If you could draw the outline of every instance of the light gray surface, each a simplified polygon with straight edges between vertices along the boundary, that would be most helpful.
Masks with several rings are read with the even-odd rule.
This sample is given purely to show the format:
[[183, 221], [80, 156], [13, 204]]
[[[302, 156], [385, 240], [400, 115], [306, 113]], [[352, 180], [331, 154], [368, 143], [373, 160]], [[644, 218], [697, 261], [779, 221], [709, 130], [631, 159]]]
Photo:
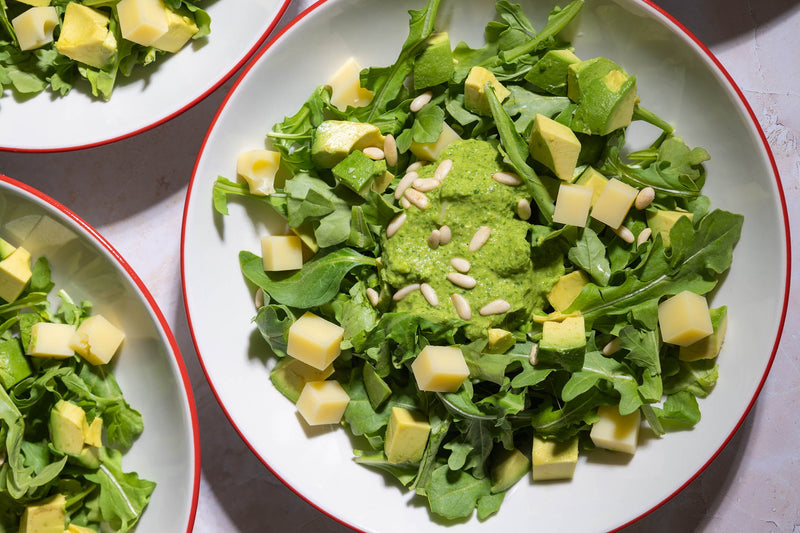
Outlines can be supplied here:
[[[203, 463], [201, 487], [195, 527], [197, 533], [268, 531], [328, 532], [349, 530], [316, 511], [277, 480], [248, 450], [227, 420], [206, 381], [192, 345], [182, 302], [179, 259], [180, 233], [184, 197], [196, 155], [212, 117], [233, 83], [229, 81], [204, 101], [172, 121], [130, 139], [94, 149], [58, 154], [0, 154], [0, 172], [32, 185], [69, 207], [100, 231], [119, 250], [146, 283], [170, 323], [186, 361], [193, 384], [200, 425]], [[791, 532], [800, 529], [800, 422], [800, 356], [796, 347], [800, 318], [796, 297], [792, 297], [781, 346], [762, 394], [737, 434], [711, 465], [679, 495], [624, 531], [628, 532], [707, 531]], [[713, 51], [743, 91], [767, 135], [780, 172], [790, 214], [800, 205], [798, 142], [800, 134], [800, 65], [795, 56], [800, 47], [800, 4], [787, 0], [707, 0], [700, 2], [661, 0], [660, 4], [699, 37]], [[304, 0], [291, 4], [281, 26], [312, 2]], [[800, 219], [792, 213], [791, 224], [795, 229]]]

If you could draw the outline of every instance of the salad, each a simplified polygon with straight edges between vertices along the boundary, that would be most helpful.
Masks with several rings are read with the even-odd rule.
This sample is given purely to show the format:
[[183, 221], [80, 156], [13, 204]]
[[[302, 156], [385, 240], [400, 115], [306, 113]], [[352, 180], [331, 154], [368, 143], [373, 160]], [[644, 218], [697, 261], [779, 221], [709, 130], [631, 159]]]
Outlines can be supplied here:
[[[646, 424], [655, 435], [691, 428], [701, 420], [699, 399], [712, 392], [718, 376], [716, 358], [725, 335], [727, 308], [709, 308], [709, 295], [731, 263], [744, 218], [713, 207], [704, 194], [706, 150], [688, 145], [637, 93], [636, 76], [608, 57], [578, 57], [568, 40], [583, 5], [579, 0], [553, 10], [537, 31], [518, 4], [496, 2], [497, 19], [488, 23], [482, 48], [456, 42], [435, 22], [439, 1], [410, 12], [409, 34], [393, 65], [363, 68], [350, 59], [293, 114], [271, 127], [267, 149], [242, 152], [237, 160], [238, 181], [218, 176], [213, 190], [214, 208], [224, 215], [232, 195], [260, 204], [286, 220], [287, 234], [263, 236], [260, 253], [239, 252], [241, 271], [257, 290], [255, 324], [276, 358], [271, 381], [293, 403], [308, 425], [340, 423], [353, 435], [355, 462], [384, 472], [427, 501], [432, 514], [445, 519], [485, 518], [497, 512], [509, 488], [518, 483], [571, 479], [581, 456], [602, 448], [621, 454], [635, 454], [640, 427]], [[653, 138], [647, 148], [631, 151], [625, 140], [631, 122], [647, 124]]]
[[102, 530], [127, 531], [137, 523], [155, 488], [155, 483], [123, 469], [122, 456], [144, 429], [141, 415], [127, 403], [108, 365], [124, 338], [124, 333], [99, 314], [92, 314], [92, 304], [86, 301], [76, 302], [63, 290], [57, 291], [58, 305], [49, 299], [54, 289], [48, 260], [41, 256], [31, 264], [31, 256], [23, 246], [16, 247], [0, 238], [0, 386], [0, 532], [68, 531], [72, 533], [88, 533]]
[[210, 33], [210, 17], [197, 0], [0, 0], [0, 89], [5, 93], [7, 88], [16, 98], [27, 98], [49, 89], [56, 96], [65, 96], [81, 78], [88, 82], [93, 96], [108, 100], [119, 77], [128, 77], [137, 69], [160, 61], [165, 53], [176, 53], [189, 41], [203, 38]]

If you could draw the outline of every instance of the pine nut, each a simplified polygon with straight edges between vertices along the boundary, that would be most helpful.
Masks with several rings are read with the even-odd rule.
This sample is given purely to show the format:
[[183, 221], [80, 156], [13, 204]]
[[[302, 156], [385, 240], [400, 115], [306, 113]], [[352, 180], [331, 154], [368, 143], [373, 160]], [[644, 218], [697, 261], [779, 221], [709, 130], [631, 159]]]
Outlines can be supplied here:
[[423, 193], [412, 188], [409, 188], [404, 191], [404, 197], [408, 199], [411, 204], [417, 207], [422, 210], [427, 209], [429, 205], [428, 197]]
[[400, 289], [394, 293], [393, 298], [394, 301], [399, 301], [401, 300], [413, 292], [420, 289], [420, 284], [416, 283], [414, 284], [410, 284]]
[[412, 183], [412, 187], [422, 192], [428, 192], [440, 186], [440, 182], [432, 178], [418, 178]]
[[366, 295], [370, 302], [373, 307], [377, 307], [379, 300], [379, 295], [377, 291], [376, 291], [372, 288], [367, 288], [366, 291]]
[[440, 238], [440, 245], [444, 245], [449, 243], [452, 237], [451, 229], [446, 225], [444, 225], [439, 228]]
[[409, 108], [411, 112], [416, 112], [420, 111], [423, 107], [431, 101], [433, 95], [431, 91], [427, 91], [419, 95], [411, 101]]
[[429, 236], [427, 242], [430, 248], [433, 249], [437, 249], [441, 241], [441, 233], [438, 229], [434, 229]]
[[406, 221], [407, 215], [405, 212], [403, 212], [394, 217], [387, 226], [386, 233], [388, 238], [392, 237], [400, 228], [404, 223]]
[[471, 239], [469, 245], [469, 250], [472, 252], [478, 251], [488, 240], [491, 234], [491, 229], [487, 226], [481, 226], [475, 233]]
[[468, 302], [464, 297], [459, 294], [451, 294], [451, 300], [457, 313], [462, 320], [470, 320], [472, 315], [472, 311]]
[[264, 294], [262, 289], [258, 288], [255, 293], [254, 298], [255, 308], [259, 309], [264, 306]]
[[522, 220], [528, 220], [532, 213], [530, 202], [526, 199], [520, 199], [516, 206], [516, 210], [518, 217]]
[[392, 167], [396, 165], [398, 161], [398, 154], [396, 141], [392, 134], [387, 134], [384, 139], [384, 144], [383, 149], [386, 162], [388, 166]]
[[447, 274], [447, 279], [454, 284], [463, 288], [467, 289], [471, 289], [476, 286], [477, 282], [473, 277], [466, 275], [462, 273], [454, 273], [452, 272]]
[[515, 187], [521, 185], [522, 181], [520, 177], [515, 174], [507, 172], [497, 172], [492, 175], [492, 178], [499, 183], [505, 185]]
[[535, 366], [537, 364], [538, 360], [537, 356], [538, 348], [538, 344], [534, 343], [531, 348], [529, 356], [529, 360], [531, 364]]
[[637, 238], [637, 247], [640, 246], [646, 242], [650, 237], [652, 233], [652, 232], [651, 228], [645, 228], [645, 229], [641, 231]]
[[471, 263], [465, 259], [457, 257], [451, 259], [450, 263], [453, 268], [462, 273], [465, 273], [469, 271], [471, 267]]
[[617, 352], [621, 349], [621, 345], [618, 337], [612, 340], [604, 346], [602, 350], [602, 354], [606, 356], [611, 355]]
[[444, 180], [452, 169], [453, 167], [453, 161], [450, 159], [444, 159], [438, 166], [435, 170], [433, 178], [440, 182]]
[[635, 199], [634, 204], [635, 208], [639, 210], [646, 209], [644, 208], [648, 207], [655, 197], [655, 192], [653, 188], [648, 186], [640, 190]]
[[419, 177], [417, 173], [413, 171], [410, 171], [405, 174], [398, 184], [395, 190], [394, 195], [396, 199], [400, 198], [408, 187]]
[[614, 231], [621, 239], [627, 243], [633, 243], [635, 239], [633, 234], [630, 229], [622, 225]]
[[425, 165], [426, 162], [422, 161], [416, 161], [408, 166], [407, 171], [408, 172], [414, 172], [418, 170], [420, 168]]
[[404, 196], [400, 199], [400, 203], [403, 208], [404, 209], [408, 210], [411, 206], [411, 204], [405, 196]]
[[426, 283], [422, 283], [420, 286], [421, 293], [430, 305], [435, 307], [438, 306], [439, 302], [438, 296], [432, 286]]
[[482, 316], [495, 315], [504, 313], [510, 310], [512, 304], [502, 299], [498, 299], [490, 302], [482, 307], [478, 313]]
[[381, 160], [385, 158], [384, 152], [381, 148], [375, 147], [365, 147], [362, 151], [367, 157], [375, 161]]

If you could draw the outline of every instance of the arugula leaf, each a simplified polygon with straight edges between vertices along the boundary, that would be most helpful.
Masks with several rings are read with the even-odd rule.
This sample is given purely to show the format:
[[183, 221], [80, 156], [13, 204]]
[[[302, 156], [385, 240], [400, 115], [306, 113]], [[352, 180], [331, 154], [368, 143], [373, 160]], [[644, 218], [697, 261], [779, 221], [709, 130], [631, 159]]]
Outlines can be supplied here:
[[465, 471], [452, 471], [446, 464], [433, 470], [426, 492], [432, 512], [448, 519], [454, 519], [466, 517], [472, 514], [478, 502], [482, 498], [491, 496], [491, 483], [489, 478], [478, 479]]
[[593, 230], [589, 227], [585, 227], [579, 233], [579, 237], [574, 246], [569, 249], [568, 253], [568, 257], [571, 262], [589, 274], [596, 283], [601, 286], [606, 286], [611, 276], [611, 266], [606, 256], [606, 247]]

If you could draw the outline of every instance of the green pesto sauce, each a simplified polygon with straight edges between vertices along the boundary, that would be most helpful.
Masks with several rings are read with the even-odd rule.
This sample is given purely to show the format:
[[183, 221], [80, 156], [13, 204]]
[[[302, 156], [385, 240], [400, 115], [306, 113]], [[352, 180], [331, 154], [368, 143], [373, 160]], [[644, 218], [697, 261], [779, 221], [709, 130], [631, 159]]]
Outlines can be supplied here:
[[[438, 160], [417, 170], [420, 178], [431, 178], [440, 161], [451, 158], [454, 165], [441, 186], [427, 193], [429, 207], [423, 211], [412, 205], [407, 211], [407, 220], [391, 238], [383, 237], [382, 273], [386, 282], [396, 289], [415, 283], [429, 283], [435, 290], [439, 300], [438, 307], [431, 306], [418, 290], [394, 304], [396, 311], [415, 313], [437, 322], [459, 318], [450, 298], [453, 293], [461, 294], [471, 305], [472, 317], [464, 332], [473, 339], [485, 336], [489, 327], [500, 327], [512, 331], [529, 322], [533, 312], [542, 313], [546, 303], [546, 295], [559, 277], [564, 273], [563, 258], [556, 257], [546, 264], [533, 264], [528, 235], [530, 224], [516, 217], [516, 206], [520, 199], [529, 197], [524, 186], [515, 187], [499, 184], [491, 175], [503, 170], [501, 156], [495, 147], [486, 141], [464, 140], [453, 143], [444, 150]], [[455, 256], [471, 262], [471, 268], [467, 274], [478, 281], [473, 289], [463, 289], [445, 278], [449, 272], [456, 272], [450, 262]], [[449, 226], [453, 235], [450, 242], [432, 250], [428, 244], [430, 233], [444, 225]], [[480, 316], [479, 309], [495, 299], [504, 299], [512, 305], [510, 311], [500, 315]], [[475, 252], [469, 251], [469, 242], [480, 226], [491, 227], [491, 235], [485, 245]]]

